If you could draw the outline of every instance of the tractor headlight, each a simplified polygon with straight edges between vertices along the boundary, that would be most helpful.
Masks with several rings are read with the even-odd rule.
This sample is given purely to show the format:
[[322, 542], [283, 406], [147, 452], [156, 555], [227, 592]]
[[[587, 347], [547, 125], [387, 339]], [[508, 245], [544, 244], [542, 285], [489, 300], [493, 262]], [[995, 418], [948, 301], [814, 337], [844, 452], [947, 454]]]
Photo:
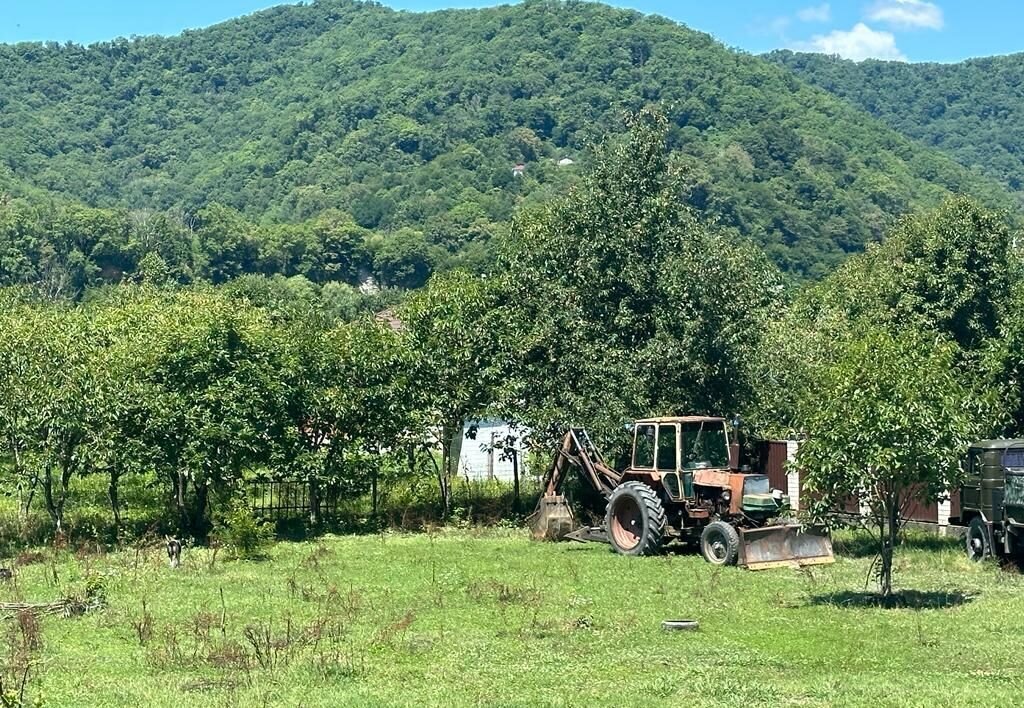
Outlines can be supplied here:
[[727, 502], [731, 500], [731, 491], [729, 490], [724, 490], [721, 495], [722, 500]]
[[777, 502], [781, 502], [784, 496], [782, 490], [778, 489], [772, 489], [772, 495], [773, 499]]

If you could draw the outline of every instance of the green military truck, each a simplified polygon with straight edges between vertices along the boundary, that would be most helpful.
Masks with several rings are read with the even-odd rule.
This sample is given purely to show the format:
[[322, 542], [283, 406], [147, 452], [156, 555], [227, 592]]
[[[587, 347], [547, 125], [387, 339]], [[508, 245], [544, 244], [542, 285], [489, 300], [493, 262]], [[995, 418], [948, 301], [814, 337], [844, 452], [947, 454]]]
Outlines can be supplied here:
[[949, 521], [966, 526], [965, 545], [969, 559], [980, 560], [993, 555], [1010, 555], [1024, 550], [1024, 439], [980, 440], [969, 447], [966, 463], [966, 479], [960, 490], [961, 510], [960, 517]]

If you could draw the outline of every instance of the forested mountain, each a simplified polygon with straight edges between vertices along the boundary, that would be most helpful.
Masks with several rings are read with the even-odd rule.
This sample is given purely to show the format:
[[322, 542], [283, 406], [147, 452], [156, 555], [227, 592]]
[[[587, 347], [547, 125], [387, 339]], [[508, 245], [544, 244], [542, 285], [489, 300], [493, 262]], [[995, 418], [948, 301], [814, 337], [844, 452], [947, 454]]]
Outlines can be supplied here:
[[858, 63], [832, 56], [777, 51], [766, 57], [790, 69], [803, 79], [848, 101], [907, 136], [943, 151], [962, 164], [999, 180], [1024, 200], [1024, 54], [981, 58], [950, 64], [892, 62], [870, 60]]
[[[39, 211], [40, 193], [107, 209], [164, 211], [186, 227], [174, 232], [180, 246], [162, 253], [175, 276], [220, 279], [247, 272], [281, 272], [319, 279], [350, 278], [365, 264], [395, 284], [416, 285], [431, 268], [460, 263], [483, 267], [516, 206], [562, 191], [602, 138], [622, 130], [624, 113], [657, 103], [671, 121], [670, 143], [690, 172], [686, 199], [712, 219], [759, 242], [782, 268], [797, 276], [818, 276], [880, 235], [888, 222], [909, 209], [936, 203], [947, 191], [971, 192], [997, 208], [1014, 204], [1007, 191], [942, 154], [916, 143], [772, 62], [729, 50], [710, 37], [662, 18], [578, 1], [533, 0], [493, 9], [408, 13], [350, 0], [321, 0], [308, 6], [284, 6], [179, 36], [126, 39], [87, 47], [39, 43], [0, 46], [0, 186], [33, 202], [5, 202], [19, 214], [0, 218], [0, 280], [32, 279], [44, 258], [85, 264], [78, 280], [114, 279], [137, 266], [161, 239], [137, 234], [139, 219], [105, 212], [115, 236], [81, 237], [89, 218]], [[340, 254], [321, 252], [332, 242], [318, 223], [364, 244]], [[27, 238], [26, 223], [65, 223], [61, 243], [39, 245], [49, 232], [41, 226]], [[24, 250], [15, 237], [36, 249], [29, 258], [4, 257]], [[113, 267], [95, 260], [99, 256], [117, 253]]]

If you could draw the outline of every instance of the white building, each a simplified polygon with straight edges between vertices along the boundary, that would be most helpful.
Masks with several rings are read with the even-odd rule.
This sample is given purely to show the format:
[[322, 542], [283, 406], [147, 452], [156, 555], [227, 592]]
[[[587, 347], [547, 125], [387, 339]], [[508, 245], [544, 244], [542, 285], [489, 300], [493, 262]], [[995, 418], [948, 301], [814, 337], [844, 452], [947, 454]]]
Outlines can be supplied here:
[[471, 480], [483, 480], [494, 479], [511, 483], [514, 477], [512, 456], [513, 452], [518, 459], [520, 480], [525, 479], [529, 473], [522, 437], [525, 432], [521, 429], [514, 429], [506, 422], [498, 420], [484, 420], [477, 424], [476, 439], [469, 439], [464, 436], [469, 433], [471, 424], [465, 426], [459, 464], [459, 474]]

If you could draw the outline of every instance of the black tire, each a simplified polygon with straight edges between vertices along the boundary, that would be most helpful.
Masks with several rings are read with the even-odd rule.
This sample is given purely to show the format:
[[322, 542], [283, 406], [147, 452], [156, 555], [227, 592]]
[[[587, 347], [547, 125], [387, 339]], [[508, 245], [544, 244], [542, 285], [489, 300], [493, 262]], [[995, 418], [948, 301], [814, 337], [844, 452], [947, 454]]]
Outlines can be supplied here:
[[965, 535], [965, 548], [968, 558], [974, 561], [979, 562], [992, 556], [992, 545], [990, 532], [987, 524], [983, 521], [981, 517], [975, 516], [971, 521]]
[[632, 556], [654, 555], [660, 551], [666, 521], [666, 517], [663, 506], [653, 489], [641, 482], [631, 481], [619, 485], [612, 493], [608, 500], [606, 511], [605, 524], [609, 541], [613, 548], [620, 554]]
[[714, 565], [735, 565], [739, 556], [740, 542], [738, 531], [730, 524], [720, 520], [709, 523], [704, 529], [701, 535], [700, 544], [701, 552], [706, 561]]

